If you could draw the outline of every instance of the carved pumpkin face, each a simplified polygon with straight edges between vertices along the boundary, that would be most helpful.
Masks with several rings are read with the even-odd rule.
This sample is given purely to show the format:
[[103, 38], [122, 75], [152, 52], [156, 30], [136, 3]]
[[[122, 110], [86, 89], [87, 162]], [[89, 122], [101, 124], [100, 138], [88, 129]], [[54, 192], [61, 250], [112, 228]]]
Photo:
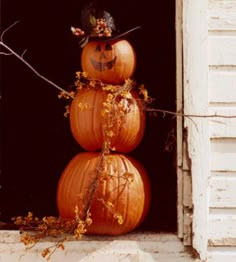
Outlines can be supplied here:
[[106, 83], [116, 84], [120, 84], [124, 82], [124, 80], [130, 78], [135, 70], [136, 64], [136, 57], [135, 52], [133, 48], [128, 41], [124, 40], [118, 40], [114, 41], [97, 41], [89, 42], [83, 49], [81, 59], [81, 64], [83, 71], [87, 72], [89, 77], [92, 78], [98, 79]]
[[[105, 45], [103, 44], [98, 43], [95, 50], [94, 55], [94, 57], [91, 57], [91, 63], [94, 69], [100, 72], [107, 70], [111, 70], [113, 67], [115, 65], [117, 56], [114, 53], [114, 58], [112, 52], [112, 47], [110, 43], [106, 41]], [[110, 60], [107, 59], [111, 58], [110, 59]]]

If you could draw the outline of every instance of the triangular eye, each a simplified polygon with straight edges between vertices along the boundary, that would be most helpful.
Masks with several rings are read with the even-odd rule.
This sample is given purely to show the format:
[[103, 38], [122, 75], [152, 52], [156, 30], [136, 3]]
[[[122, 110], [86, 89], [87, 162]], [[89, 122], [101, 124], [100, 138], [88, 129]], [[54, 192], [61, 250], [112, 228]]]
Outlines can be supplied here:
[[108, 41], [105, 46], [105, 50], [107, 51], [111, 51], [112, 49], [112, 47]]
[[95, 51], [101, 52], [101, 48], [99, 44], [98, 44], [95, 49]]

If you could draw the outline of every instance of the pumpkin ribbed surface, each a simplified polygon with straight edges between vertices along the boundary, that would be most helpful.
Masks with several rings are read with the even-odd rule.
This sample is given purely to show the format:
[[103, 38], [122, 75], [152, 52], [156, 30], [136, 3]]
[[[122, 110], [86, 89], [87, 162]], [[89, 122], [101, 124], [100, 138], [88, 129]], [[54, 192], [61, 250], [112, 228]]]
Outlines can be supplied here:
[[134, 50], [130, 43], [126, 40], [117, 40], [115, 41], [92, 41], [86, 44], [82, 51], [81, 60], [81, 64], [83, 71], [88, 73], [89, 78], [99, 79], [103, 82], [113, 84], [120, 84], [133, 75], [136, 65], [136, 55]]
[[[82, 216], [90, 198], [91, 202], [90, 211], [93, 222], [87, 229], [89, 234], [97, 234], [118, 235], [129, 232], [138, 226], [142, 222], [148, 211], [150, 200], [150, 187], [149, 180], [145, 171], [141, 164], [134, 159], [120, 154], [106, 155], [101, 164], [99, 153], [89, 152], [84, 152], [76, 155], [68, 164], [63, 172], [58, 184], [57, 195], [57, 203], [60, 216], [64, 218], [74, 218], [74, 207], [78, 206]], [[123, 223], [118, 224], [117, 216], [123, 219]], [[100, 172], [98, 177], [98, 167]], [[92, 194], [92, 189], [95, 189]]]
[[[108, 92], [100, 89], [90, 88], [84, 88], [78, 92], [78, 93], [72, 102], [70, 109], [70, 123], [71, 131], [76, 141], [87, 151], [94, 151], [102, 149], [105, 140], [104, 131], [104, 123], [107, 127], [110, 126], [108, 131], [113, 133], [110, 138], [111, 145], [117, 152], [126, 153], [130, 152], [136, 148], [141, 141], [145, 128], [145, 114], [143, 106], [143, 103], [136, 92], [132, 91], [130, 94], [131, 99], [122, 98], [123, 100], [118, 98], [114, 101], [112, 118], [107, 119], [103, 113], [104, 111], [104, 104], [108, 96]], [[119, 109], [120, 103], [124, 101], [125, 112]]]

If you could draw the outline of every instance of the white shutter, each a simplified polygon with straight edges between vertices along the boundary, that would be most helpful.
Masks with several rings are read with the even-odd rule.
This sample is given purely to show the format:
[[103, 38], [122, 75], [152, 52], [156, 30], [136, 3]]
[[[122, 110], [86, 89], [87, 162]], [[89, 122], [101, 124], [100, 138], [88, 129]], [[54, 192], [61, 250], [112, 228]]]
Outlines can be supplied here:
[[[236, 165], [236, 118], [223, 118], [220, 117], [209, 120], [209, 128], [211, 140], [211, 154], [209, 188], [209, 228], [208, 233], [209, 237], [208, 244], [208, 260], [213, 262], [224, 261], [236, 261]], [[209, 0], [208, 11], [208, 17], [209, 41], [208, 45], [209, 51], [208, 59], [209, 69], [209, 84], [208, 88], [210, 113], [221, 115], [236, 116], [236, 19], [236, 0]]]
[[[188, 234], [189, 226], [192, 222], [192, 245], [202, 261], [216, 262], [221, 261], [236, 261], [236, 195], [235, 191], [236, 181], [236, 118], [226, 118], [222, 117], [212, 118], [184, 117], [184, 136], [180, 133], [178, 137], [183, 144], [177, 144], [179, 150], [178, 154], [183, 151], [183, 156], [178, 164], [178, 170], [179, 214], [179, 236], [183, 238], [185, 244], [191, 243], [191, 239]], [[229, 115], [236, 116], [236, 35], [236, 0], [177, 0], [177, 8], [181, 1], [183, 6], [182, 13], [183, 59], [183, 112], [187, 115]], [[179, 91], [178, 87], [181, 76], [177, 69], [177, 95]], [[179, 105], [178, 110], [182, 109]]]

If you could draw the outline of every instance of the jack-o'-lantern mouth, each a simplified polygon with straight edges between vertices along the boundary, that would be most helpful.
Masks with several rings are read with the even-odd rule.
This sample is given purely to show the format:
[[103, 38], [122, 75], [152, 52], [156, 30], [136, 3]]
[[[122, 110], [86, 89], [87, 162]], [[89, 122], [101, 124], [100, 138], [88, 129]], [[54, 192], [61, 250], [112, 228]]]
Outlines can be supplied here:
[[116, 58], [117, 58], [115, 55], [114, 59], [111, 60], [106, 62], [100, 62], [93, 59], [91, 59], [91, 63], [94, 69], [101, 72], [103, 71], [112, 69], [116, 62]]

